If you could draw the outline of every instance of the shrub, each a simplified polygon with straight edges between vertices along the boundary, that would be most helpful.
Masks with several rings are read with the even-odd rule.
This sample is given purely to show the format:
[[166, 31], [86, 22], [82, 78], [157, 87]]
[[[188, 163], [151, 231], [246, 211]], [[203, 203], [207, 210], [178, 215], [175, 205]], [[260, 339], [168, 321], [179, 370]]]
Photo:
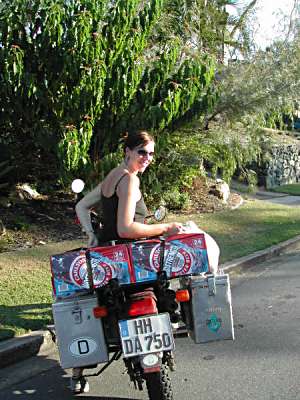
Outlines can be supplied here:
[[171, 210], [177, 210], [186, 209], [188, 208], [190, 204], [190, 200], [189, 196], [187, 192], [180, 192], [178, 188], [174, 188], [173, 190], [169, 190], [163, 193], [163, 195], [162, 200], [167, 204], [167, 208]]

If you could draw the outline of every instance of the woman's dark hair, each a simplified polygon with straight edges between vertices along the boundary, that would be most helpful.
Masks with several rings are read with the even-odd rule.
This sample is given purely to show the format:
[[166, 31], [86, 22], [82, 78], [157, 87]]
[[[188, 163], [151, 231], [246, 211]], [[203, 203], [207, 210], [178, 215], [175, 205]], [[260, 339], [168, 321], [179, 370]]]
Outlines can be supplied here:
[[142, 145], [146, 145], [150, 142], [154, 142], [154, 138], [151, 134], [144, 130], [139, 130], [135, 131], [127, 132], [124, 136], [123, 140], [124, 146], [124, 152], [127, 147], [131, 150], [132, 150], [138, 146]]

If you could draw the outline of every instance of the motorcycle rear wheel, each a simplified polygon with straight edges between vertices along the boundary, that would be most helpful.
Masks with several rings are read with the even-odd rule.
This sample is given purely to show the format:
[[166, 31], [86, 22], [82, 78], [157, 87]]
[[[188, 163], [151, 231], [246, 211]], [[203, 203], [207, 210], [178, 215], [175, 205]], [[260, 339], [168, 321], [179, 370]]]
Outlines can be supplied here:
[[146, 381], [147, 391], [148, 389], [149, 400], [173, 400], [173, 394], [170, 377], [169, 376], [169, 368], [167, 364], [162, 364], [160, 371], [147, 374], [146, 373], [144, 377]]

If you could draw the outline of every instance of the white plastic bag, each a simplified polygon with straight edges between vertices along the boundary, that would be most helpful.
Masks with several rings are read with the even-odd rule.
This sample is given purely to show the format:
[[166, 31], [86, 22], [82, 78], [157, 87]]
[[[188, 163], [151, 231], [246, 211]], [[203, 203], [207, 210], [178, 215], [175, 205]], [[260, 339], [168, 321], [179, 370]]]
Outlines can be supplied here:
[[218, 270], [220, 251], [219, 247], [215, 240], [208, 234], [197, 226], [197, 224], [193, 221], [188, 221], [184, 224], [182, 233], [204, 233], [207, 249], [208, 259], [210, 270], [212, 273], [217, 274]]

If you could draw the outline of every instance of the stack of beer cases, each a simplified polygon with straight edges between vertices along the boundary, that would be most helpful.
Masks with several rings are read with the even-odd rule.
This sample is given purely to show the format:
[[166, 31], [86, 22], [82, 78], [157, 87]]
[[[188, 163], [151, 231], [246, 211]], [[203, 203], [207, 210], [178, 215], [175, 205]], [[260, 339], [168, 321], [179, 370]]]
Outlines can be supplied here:
[[[52, 256], [51, 262], [53, 293], [55, 298], [60, 299], [82, 295], [90, 292], [94, 289], [105, 285], [113, 278], [118, 278], [120, 285], [125, 285], [155, 280], [160, 269], [161, 251], [162, 242], [158, 239], [154, 239], [102, 247], [96, 247], [88, 249], [79, 249]], [[163, 268], [169, 278], [176, 278], [186, 275], [198, 275], [204, 272], [209, 272], [207, 252], [204, 235], [199, 233], [178, 235], [167, 238], [164, 242], [164, 259]], [[87, 258], [91, 267], [89, 272]]]

